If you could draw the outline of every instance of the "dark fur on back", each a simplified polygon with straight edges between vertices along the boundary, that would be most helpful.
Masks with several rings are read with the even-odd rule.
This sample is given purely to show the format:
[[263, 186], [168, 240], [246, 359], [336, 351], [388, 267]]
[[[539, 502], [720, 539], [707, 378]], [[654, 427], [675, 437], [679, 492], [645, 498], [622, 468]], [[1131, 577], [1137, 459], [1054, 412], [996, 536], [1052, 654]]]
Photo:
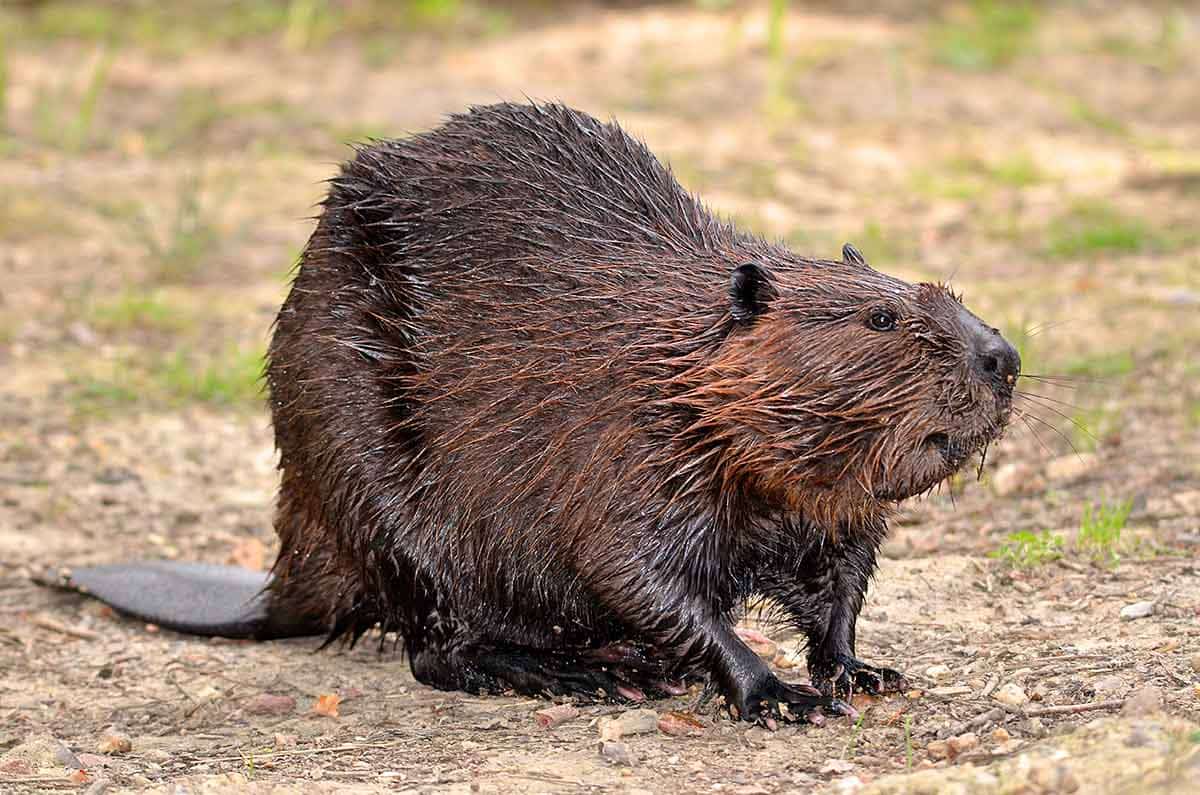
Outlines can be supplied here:
[[[841, 261], [805, 259], [717, 221], [643, 146], [615, 126], [561, 106], [500, 104], [456, 116], [432, 133], [363, 147], [333, 181], [270, 347], [269, 385], [283, 476], [276, 522], [282, 544], [272, 595], [278, 611], [317, 618], [335, 635], [357, 636], [376, 624], [401, 635], [418, 677], [440, 687], [557, 689], [545, 679], [474, 663], [483, 649], [572, 650], [629, 642], [653, 649], [665, 677], [700, 668], [728, 680], [726, 625], [751, 592], [775, 596], [819, 649], [846, 601], [850, 636], [891, 503], [931, 488], [1004, 428], [1011, 396], [977, 375], [972, 359], [977, 320], [940, 286], [908, 284], [870, 269], [850, 248]], [[897, 321], [895, 330], [878, 331], [880, 313]]]

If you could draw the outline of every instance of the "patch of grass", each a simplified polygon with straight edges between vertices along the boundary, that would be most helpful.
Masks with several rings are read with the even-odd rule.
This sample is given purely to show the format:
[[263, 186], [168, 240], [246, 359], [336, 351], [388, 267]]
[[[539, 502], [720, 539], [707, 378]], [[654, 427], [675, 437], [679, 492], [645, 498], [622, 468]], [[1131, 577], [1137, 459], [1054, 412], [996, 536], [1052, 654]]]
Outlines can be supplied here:
[[940, 198], [971, 200], [985, 195], [995, 188], [1022, 188], [1045, 181], [1047, 176], [1028, 154], [1017, 154], [997, 160], [991, 160], [975, 156], [955, 157], [934, 168], [917, 172], [912, 181], [913, 189], [919, 193]]
[[897, 229], [885, 227], [876, 220], [867, 220], [860, 233], [847, 239], [863, 252], [868, 262], [883, 264], [894, 263], [914, 256], [917, 246], [911, 235]]
[[171, 353], [125, 357], [106, 364], [104, 370], [75, 376], [68, 384], [68, 399], [77, 416], [88, 418], [102, 417], [134, 409], [159, 409], [198, 404], [233, 409], [256, 405], [260, 398], [264, 356], [263, 350], [229, 346], [215, 354], [201, 354], [185, 349]]
[[104, 417], [138, 405], [141, 400], [141, 395], [128, 376], [127, 368], [117, 365], [108, 376], [100, 376], [87, 374], [74, 376], [68, 384], [68, 399], [76, 416], [87, 418]]
[[1066, 375], [1075, 376], [1086, 376], [1096, 378], [1113, 378], [1129, 374], [1134, 370], [1134, 361], [1131, 351], [1123, 350], [1097, 354], [1076, 359], [1065, 364], [1063, 370]]
[[261, 380], [264, 359], [263, 352], [232, 348], [217, 356], [206, 359], [181, 351], [165, 358], [152, 370], [151, 375], [166, 397], [173, 402], [198, 403], [227, 406], [249, 403], [258, 399], [261, 393]]
[[171, 55], [182, 55], [205, 46], [236, 44], [256, 39], [269, 39], [289, 49], [304, 50], [320, 47], [337, 37], [385, 33], [404, 38], [415, 31], [489, 35], [510, 27], [510, 12], [475, 0], [356, 0], [352, 3], [329, 0], [256, 0], [252, 2], [222, 2], [215, 10], [212, 3], [196, 2], [154, 3], [82, 3], [69, 0], [44, 0], [11, 10], [0, 8], [0, 31], [9, 30], [24, 39], [36, 41], [73, 39], [132, 45]]
[[1030, 155], [1022, 153], [1010, 156], [993, 162], [985, 163], [985, 168], [990, 177], [996, 182], [1009, 187], [1021, 188], [1047, 181], [1048, 176]]
[[1069, 111], [1072, 118], [1085, 125], [1106, 133], [1122, 137], [1128, 136], [1128, 128], [1122, 120], [1095, 107], [1080, 97], [1072, 97], [1069, 101]]
[[1097, 407], [1078, 411], [1071, 416], [1068, 432], [1071, 443], [1077, 452], [1093, 452], [1103, 443], [1112, 441], [1117, 438], [1124, 418], [1119, 410], [1103, 407]]
[[1015, 568], [1024, 569], [1035, 568], [1063, 557], [1064, 551], [1063, 536], [1046, 531], [1039, 533], [1021, 531], [1010, 535], [998, 550], [992, 552], [988, 555]]
[[1074, 259], [1165, 250], [1168, 242], [1163, 234], [1142, 219], [1127, 216], [1109, 205], [1099, 202], [1080, 202], [1051, 222], [1046, 232], [1045, 253], [1054, 259]]
[[1121, 535], [1132, 507], [1132, 500], [1125, 500], [1117, 503], [1109, 504], [1104, 502], [1086, 506], [1076, 541], [1076, 549], [1097, 564], [1116, 565], [1120, 559]]
[[219, 248], [222, 238], [217, 209], [221, 202], [212, 200], [200, 178], [190, 175], [177, 184], [174, 205], [165, 221], [158, 220], [148, 204], [143, 202], [113, 202], [97, 205], [101, 214], [124, 225], [137, 243], [141, 246], [151, 267], [151, 279], [157, 283], [176, 283], [190, 281]]
[[1159, 69], [1170, 70], [1182, 65], [1184, 52], [1183, 43], [1183, 32], [1186, 22], [1182, 10], [1176, 7], [1162, 9], [1158, 32], [1151, 41], [1142, 40], [1126, 34], [1108, 34], [1101, 37], [1097, 43], [1096, 49], [1112, 56], [1129, 59], [1141, 64]]
[[938, 62], [959, 70], [978, 71], [996, 69], [1011, 63], [1031, 46], [1039, 21], [1038, 9], [1030, 2], [1005, 2], [1001, 0], [974, 0], [965, 7], [958, 7], [930, 31], [930, 44], [934, 58]]
[[93, 58], [90, 66], [81, 68], [73, 86], [68, 82], [52, 86], [42, 86], [35, 92], [34, 111], [36, 137], [44, 143], [70, 152], [79, 152], [94, 143], [94, 121], [102, 97], [107, 88], [113, 55], [110, 48], [103, 46]]
[[0, 238], [9, 243], [44, 238], [58, 239], [76, 234], [78, 230], [74, 212], [52, 192], [22, 191], [14, 189], [0, 201]]
[[178, 306], [167, 301], [159, 291], [135, 291], [131, 290], [93, 303], [85, 310], [88, 323], [99, 331], [114, 333], [139, 330], [146, 331], [176, 332], [191, 326], [191, 318]]

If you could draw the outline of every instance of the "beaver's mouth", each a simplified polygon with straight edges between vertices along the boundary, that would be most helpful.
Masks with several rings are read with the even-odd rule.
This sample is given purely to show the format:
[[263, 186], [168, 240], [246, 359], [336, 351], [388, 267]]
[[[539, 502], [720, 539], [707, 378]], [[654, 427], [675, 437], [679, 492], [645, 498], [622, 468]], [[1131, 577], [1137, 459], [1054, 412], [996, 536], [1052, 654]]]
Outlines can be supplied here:
[[933, 432], [924, 438], [924, 448], [932, 450], [939, 454], [945, 463], [948, 470], [956, 470], [976, 450], [983, 444], [983, 440], [978, 441], [961, 437], [953, 436], [946, 432]]

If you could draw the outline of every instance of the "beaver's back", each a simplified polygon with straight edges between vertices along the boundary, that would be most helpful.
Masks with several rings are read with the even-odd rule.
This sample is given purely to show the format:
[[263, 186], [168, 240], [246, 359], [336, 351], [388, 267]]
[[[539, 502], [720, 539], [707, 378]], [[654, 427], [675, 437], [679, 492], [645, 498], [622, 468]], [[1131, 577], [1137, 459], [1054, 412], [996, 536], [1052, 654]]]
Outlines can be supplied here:
[[[645, 459], [664, 450], [664, 437], [686, 420], [651, 404], [670, 390], [673, 379], [714, 345], [727, 314], [727, 274], [756, 244], [712, 219], [643, 146], [615, 127], [559, 106], [498, 105], [457, 116], [433, 133], [364, 147], [333, 181], [325, 209], [278, 322], [269, 370], [281, 467], [308, 499], [302, 528], [279, 527], [285, 549], [342, 551], [329, 567], [341, 576], [374, 577], [380, 550], [398, 549], [472, 605], [494, 605], [498, 598], [563, 600], [572, 578], [561, 570], [637, 540], [601, 537], [624, 526], [621, 513], [640, 510], [661, 480]], [[281, 501], [281, 514], [298, 508]]]

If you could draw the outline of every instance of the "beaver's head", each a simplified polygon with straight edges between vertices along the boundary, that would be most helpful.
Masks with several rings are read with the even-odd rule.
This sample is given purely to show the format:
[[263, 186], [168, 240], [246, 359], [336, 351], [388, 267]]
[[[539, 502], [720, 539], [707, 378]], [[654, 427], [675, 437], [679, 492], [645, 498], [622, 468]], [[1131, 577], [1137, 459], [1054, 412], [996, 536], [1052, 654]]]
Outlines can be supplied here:
[[1021, 358], [1000, 333], [963, 307], [958, 297], [940, 284], [910, 284], [873, 270], [852, 246], [845, 246], [842, 262], [769, 260], [742, 264], [733, 273], [730, 294], [734, 325], [717, 365], [740, 384], [736, 397], [721, 407], [722, 420], [737, 425], [739, 479], [768, 503], [833, 520], [856, 515], [931, 489], [1001, 434], [1008, 421]]

